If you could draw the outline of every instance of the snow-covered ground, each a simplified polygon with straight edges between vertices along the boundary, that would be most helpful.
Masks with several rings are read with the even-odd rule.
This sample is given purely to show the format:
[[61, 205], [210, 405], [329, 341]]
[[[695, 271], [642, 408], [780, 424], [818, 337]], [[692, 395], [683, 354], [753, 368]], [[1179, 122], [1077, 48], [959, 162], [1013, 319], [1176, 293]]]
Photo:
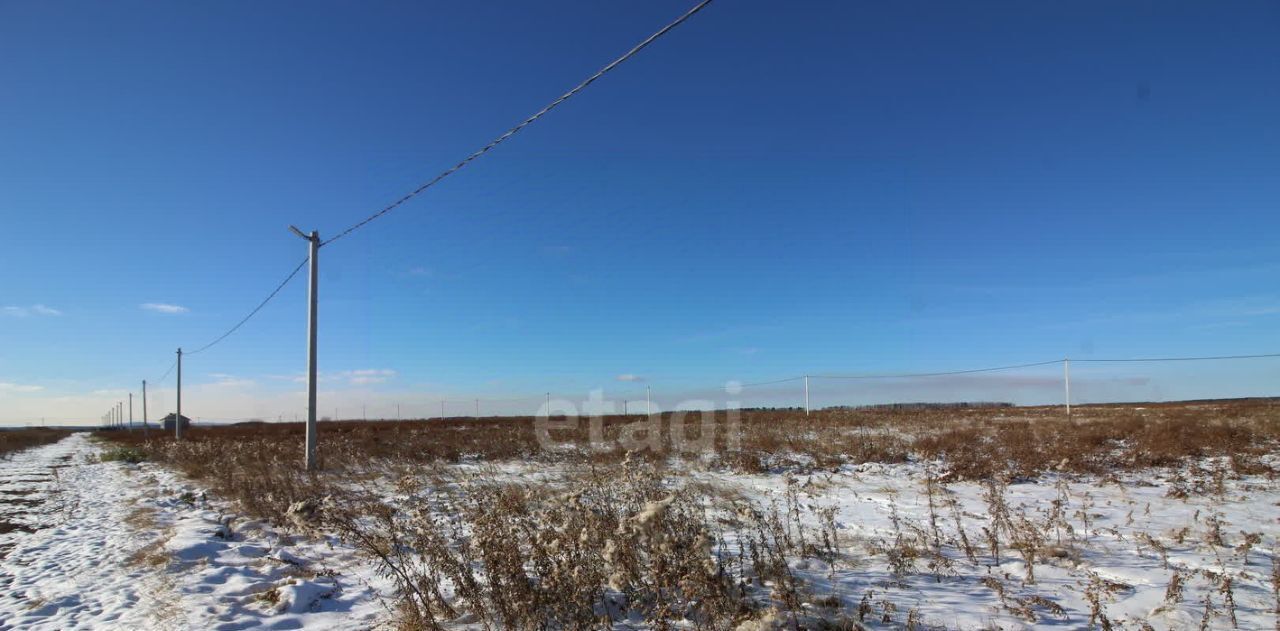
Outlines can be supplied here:
[[[808, 582], [816, 596], [833, 596], [854, 612], [866, 600], [872, 610], [864, 620], [870, 623], [889, 617], [897, 626], [912, 618], [919, 626], [955, 629], [1056, 627], [1087, 630], [1095, 601], [1111, 624], [1118, 628], [1198, 629], [1205, 620], [1206, 596], [1210, 610], [1205, 628], [1280, 629], [1280, 598], [1273, 574], [1280, 532], [1280, 483], [1265, 476], [1232, 476], [1225, 462], [1206, 460], [1193, 467], [1117, 474], [1106, 478], [1052, 474], [1008, 484], [1001, 492], [1014, 526], [1040, 537], [1029, 581], [1024, 557], [1003, 532], [999, 562], [993, 557], [983, 530], [993, 529], [988, 487], [975, 481], [935, 485], [931, 520], [926, 468], [920, 464], [842, 466], [838, 471], [787, 476], [696, 473], [692, 477], [785, 510], [790, 494], [813, 538], [820, 532], [822, 509], [830, 508], [845, 557], [833, 567], [811, 559], [794, 562], [793, 571]], [[910, 569], [895, 573], [887, 552], [896, 549], [908, 557]], [[1170, 596], [1170, 584], [1177, 573], [1182, 594]], [[1232, 605], [1227, 602], [1225, 579], [1230, 579]]]
[[[0, 562], [0, 629], [356, 629], [372, 627], [388, 616], [379, 595], [379, 577], [347, 547], [325, 538], [296, 538], [281, 534], [262, 523], [241, 519], [179, 476], [151, 464], [97, 463], [98, 447], [82, 433], [57, 443], [23, 452], [0, 464], [0, 490], [32, 500], [18, 518], [0, 516], [28, 527], [1, 536], [0, 545], [9, 546]], [[0, 502], [0, 511], [14, 512], [16, 505]]]
[[[824, 528], [833, 529], [840, 553], [833, 565], [811, 557], [792, 561], [791, 570], [805, 581], [814, 612], [859, 617], [872, 628], [901, 628], [911, 624], [952, 628], [1091, 628], [1091, 614], [1104, 615], [1116, 628], [1233, 628], [1250, 629], [1277, 628], [1274, 566], [1280, 527], [1280, 483], [1264, 475], [1235, 476], [1222, 461], [1205, 460], [1193, 466], [1096, 477], [1049, 474], [991, 489], [980, 483], [947, 481], [927, 486], [928, 469], [921, 463], [845, 466], [836, 470], [743, 475], [674, 463], [675, 483], [697, 482], [725, 497], [745, 497], [762, 507], [776, 506], [818, 541]], [[0, 519], [10, 526], [0, 540], [0, 629], [130, 629], [369, 628], [391, 624], [390, 583], [347, 545], [326, 536], [291, 534], [234, 514], [234, 508], [176, 474], [155, 465], [97, 461], [98, 446], [83, 434], [27, 451], [0, 463]], [[509, 462], [498, 466], [454, 465], [459, 473], [551, 483], [571, 469]], [[1034, 539], [1030, 573], [1023, 551], [1013, 545], [1018, 537]], [[1002, 532], [998, 561], [986, 534], [1001, 527], [1022, 533]], [[992, 518], [996, 500], [1008, 507], [1003, 527]], [[392, 480], [370, 481], [395, 502]]]

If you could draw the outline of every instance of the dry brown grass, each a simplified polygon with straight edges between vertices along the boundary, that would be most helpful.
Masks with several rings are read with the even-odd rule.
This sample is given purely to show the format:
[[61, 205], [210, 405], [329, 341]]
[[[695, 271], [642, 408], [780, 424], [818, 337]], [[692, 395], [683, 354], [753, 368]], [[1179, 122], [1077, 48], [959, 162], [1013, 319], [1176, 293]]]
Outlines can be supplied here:
[[[1032, 623], [1065, 615], [1054, 603], [1027, 591], [1039, 567], [1071, 559], [1090, 537], [1090, 498], [1063, 497], [1045, 514], [1016, 509], [1005, 500], [1005, 485], [1013, 478], [1053, 471], [1098, 474], [1184, 464], [1210, 455], [1227, 459], [1216, 474], [1272, 472], [1263, 456], [1280, 447], [1280, 410], [1269, 401], [1250, 401], [1077, 407], [1071, 420], [1057, 407], [883, 410], [771, 411], [716, 412], [700, 430], [696, 420], [686, 438], [696, 443], [705, 431], [714, 432], [700, 451], [681, 450], [671, 440], [673, 416], [661, 416], [657, 448], [628, 452], [616, 445], [646, 417], [608, 417], [593, 430], [610, 448], [592, 448], [590, 423], [552, 432], [556, 448], [542, 448], [534, 418], [385, 422], [327, 422], [321, 424], [322, 471], [304, 473], [300, 461], [303, 432], [301, 424], [260, 424], [191, 429], [186, 440], [114, 433], [107, 438], [185, 472], [257, 516], [337, 533], [375, 560], [399, 588], [400, 622], [408, 629], [438, 629], [457, 619], [477, 621], [490, 628], [601, 628], [621, 620], [642, 618], [662, 629], [676, 623], [703, 629], [732, 628], [745, 622], [784, 622], [788, 628], [821, 628], [821, 621], [805, 618], [833, 597], [815, 594], [790, 568], [796, 559], [812, 559], [832, 567], [860, 562], [841, 551], [832, 515], [806, 514], [790, 484], [783, 502], [763, 507], [721, 490], [664, 477], [672, 457], [714, 469], [791, 472], [870, 462], [929, 461], [927, 522], [894, 517], [894, 534], [870, 547], [900, 582], [924, 570], [935, 583], [949, 579], [961, 562], [977, 566], [1013, 555], [1025, 566], [1019, 594], [997, 580], [990, 584], [1006, 610]], [[991, 526], [968, 534], [960, 507], [949, 499], [944, 484], [961, 479], [984, 480]], [[554, 465], [555, 481], [521, 481], [485, 467], [448, 467], [450, 463], [497, 464], [516, 461]], [[864, 593], [858, 616], [911, 622], [913, 615], [872, 590]], [[1093, 621], [1105, 624], [1110, 586], [1099, 580], [1090, 589]], [[1221, 477], [1200, 487], [1189, 492], [1221, 495]], [[1217, 599], [1227, 605], [1231, 586], [1224, 582]], [[143, 550], [139, 562], [163, 560]], [[957, 535], [940, 534], [953, 521]]]
[[0, 458], [11, 453], [25, 449], [55, 442], [69, 435], [72, 431], [63, 429], [49, 428], [29, 428], [25, 429], [0, 430]]
[[764, 507], [707, 493], [703, 487], [665, 478], [663, 468], [642, 459], [626, 458], [614, 468], [580, 467], [554, 482], [515, 482], [485, 473], [459, 478], [444, 486], [403, 478], [394, 502], [379, 493], [335, 492], [323, 501], [318, 522], [373, 558], [398, 587], [402, 627], [410, 629], [440, 629], [462, 616], [489, 629], [606, 628], [619, 621], [645, 620], [656, 628], [732, 629], [744, 621], [771, 615], [806, 627], [815, 598], [788, 563], [801, 558], [834, 559], [830, 538], [802, 525], [799, 504]]
[[[673, 416], [660, 416], [661, 440], [636, 455], [658, 463], [673, 457], [701, 460], [706, 466], [751, 472], [830, 467], [868, 462], [898, 463], [912, 457], [936, 461], [951, 479], [985, 479], [1035, 475], [1050, 470], [1084, 473], [1103, 473], [1171, 465], [1206, 456], [1225, 456], [1236, 473], [1269, 472], [1259, 457], [1280, 445], [1280, 407], [1267, 399], [1224, 402], [1080, 406], [1069, 421], [1060, 407], [818, 411], [808, 416], [793, 410], [768, 411], [716, 412], [709, 418], [714, 436], [700, 452], [676, 450], [671, 439]], [[584, 418], [577, 427], [549, 432], [557, 448], [541, 449], [533, 417], [421, 421], [325, 422], [320, 424], [322, 468], [348, 480], [379, 475], [398, 467], [460, 462], [536, 461], [603, 466], [616, 465], [627, 452], [617, 445], [619, 438], [647, 419], [637, 415], [604, 417], [596, 430], [607, 449], [592, 449], [590, 423]], [[224, 496], [240, 500], [251, 513], [279, 520], [291, 503], [323, 495], [326, 475], [301, 472], [302, 424], [255, 424], [191, 429], [180, 444], [168, 436], [145, 440], [140, 433], [107, 433], [107, 439], [141, 451], [150, 459], [172, 464]], [[682, 433], [695, 444], [704, 430], [694, 418]]]

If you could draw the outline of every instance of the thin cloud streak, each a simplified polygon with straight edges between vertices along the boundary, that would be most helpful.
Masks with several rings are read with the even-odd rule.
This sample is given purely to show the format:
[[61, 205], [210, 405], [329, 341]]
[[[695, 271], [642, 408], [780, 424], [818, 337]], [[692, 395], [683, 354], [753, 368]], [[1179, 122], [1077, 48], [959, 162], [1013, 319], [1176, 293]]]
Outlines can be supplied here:
[[0, 382], [0, 393], [10, 392], [19, 393], [25, 393], [38, 392], [44, 390], [43, 386], [24, 384], [20, 384], [8, 382]]
[[188, 313], [190, 310], [186, 307], [178, 305], [165, 303], [144, 303], [138, 306], [142, 309], [163, 314], [179, 314]]
[[29, 307], [15, 306], [5, 306], [0, 309], [0, 314], [12, 317], [18, 317], [22, 318], [30, 316], [50, 316], [52, 317], [64, 315], [62, 311], [42, 304], [36, 304]]

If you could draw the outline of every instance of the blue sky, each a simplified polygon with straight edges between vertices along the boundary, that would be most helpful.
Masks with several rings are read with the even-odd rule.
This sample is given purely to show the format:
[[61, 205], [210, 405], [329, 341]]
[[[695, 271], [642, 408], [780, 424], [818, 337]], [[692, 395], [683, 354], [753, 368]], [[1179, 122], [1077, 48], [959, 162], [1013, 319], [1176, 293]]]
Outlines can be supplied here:
[[[321, 252], [321, 408], [437, 411], [437, 399], [535, 397], [548, 390], [579, 400], [592, 387], [634, 395], [648, 385], [668, 399], [727, 396], [715, 386], [802, 374], [942, 370], [1051, 359], [1275, 352], [1280, 346], [1280, 116], [1280, 10], [1275, 3], [859, 3], [722, 0], [501, 147], [397, 211]], [[447, 3], [4, 3], [0, 10], [0, 211], [5, 238], [0, 287], [0, 422], [46, 417], [93, 420], [141, 380], [161, 377], [178, 346], [200, 347], [245, 315], [306, 253], [288, 224], [330, 236], [453, 164], [691, 6], [691, 2]], [[300, 412], [297, 376], [305, 368], [305, 276], [301, 276], [240, 332], [183, 365], [193, 417], [285, 417]], [[1081, 366], [1079, 397], [1097, 399], [1277, 394], [1280, 360], [1182, 366]], [[1057, 397], [1052, 366], [1038, 386], [1016, 378], [826, 392], [824, 402], [951, 397], [1035, 401]], [[746, 401], [794, 403], [794, 388]], [[166, 410], [172, 399], [159, 387], [153, 404]]]

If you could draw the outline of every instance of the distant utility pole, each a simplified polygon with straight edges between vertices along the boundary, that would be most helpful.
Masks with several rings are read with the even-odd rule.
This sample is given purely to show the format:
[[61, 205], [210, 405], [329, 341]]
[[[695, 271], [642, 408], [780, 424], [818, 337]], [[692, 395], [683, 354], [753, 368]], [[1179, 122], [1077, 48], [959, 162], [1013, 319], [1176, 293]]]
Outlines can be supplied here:
[[1069, 358], [1064, 358], [1063, 362], [1064, 370], [1064, 384], [1065, 406], [1068, 419], [1071, 419], [1071, 408], [1070, 385]]
[[480, 411], [479, 398], [475, 399], [475, 417], [478, 418], [480, 417]]
[[317, 357], [318, 254], [321, 243], [318, 231], [312, 231], [309, 235], [305, 235], [297, 228], [291, 225], [290, 230], [300, 237], [309, 242], [308, 358], [308, 375], [307, 379], [308, 403], [308, 417], [305, 436], [305, 467], [309, 472], [317, 468], [316, 458], [317, 434], [316, 419]]
[[651, 387], [646, 385], [646, 416], [652, 416], [651, 405]]
[[123, 401], [117, 401], [117, 423], [120, 428], [124, 428]]
[[146, 384], [146, 380], [142, 380], [142, 421], [144, 436], [144, 438], [149, 437], [147, 407]]
[[366, 421], [367, 421], [367, 406], [366, 404], [362, 404], [362, 419]]
[[546, 414], [548, 418], [551, 416], [550, 398], [550, 394], [548, 391], [546, 394]]
[[445, 416], [445, 401], [441, 399], [440, 404], [440, 417], [442, 420]]
[[177, 371], [176, 382], [177, 386], [176, 391], [175, 436], [175, 439], [181, 441], [183, 436], [182, 409], [182, 350], [179, 346], [177, 350], [177, 361], [176, 365]]
[[628, 403], [629, 403], [625, 398], [624, 400], [624, 416], [628, 415]]
[[401, 420], [401, 413], [400, 404], [398, 403], [396, 404], [397, 416], [396, 414], [397, 421]]
[[131, 392], [128, 395], [128, 402], [129, 432], [133, 431], [133, 410], [132, 408], [133, 396]]
[[810, 414], [809, 390], [809, 376], [806, 375], [804, 378], [804, 402], [805, 414], [808, 415]]

